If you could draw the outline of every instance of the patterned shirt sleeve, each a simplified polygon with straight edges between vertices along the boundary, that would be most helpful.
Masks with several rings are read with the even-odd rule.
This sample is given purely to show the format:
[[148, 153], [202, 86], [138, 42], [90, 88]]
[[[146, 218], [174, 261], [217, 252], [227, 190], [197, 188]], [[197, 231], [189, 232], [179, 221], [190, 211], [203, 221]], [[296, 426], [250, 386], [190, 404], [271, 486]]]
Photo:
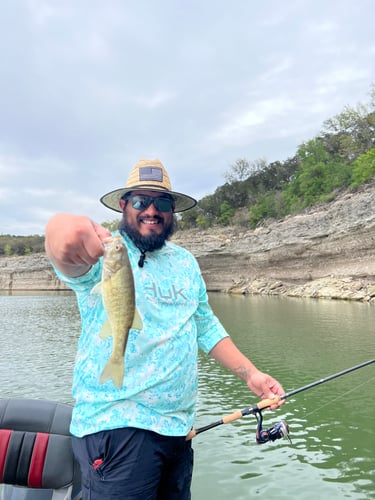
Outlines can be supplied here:
[[77, 277], [69, 277], [63, 274], [54, 266], [53, 266], [56, 274], [59, 279], [64, 282], [73, 290], [78, 293], [87, 291], [87, 289], [91, 289], [95, 284], [100, 282], [101, 278], [101, 261], [100, 261], [90, 268], [90, 269], [87, 273], [81, 276]]

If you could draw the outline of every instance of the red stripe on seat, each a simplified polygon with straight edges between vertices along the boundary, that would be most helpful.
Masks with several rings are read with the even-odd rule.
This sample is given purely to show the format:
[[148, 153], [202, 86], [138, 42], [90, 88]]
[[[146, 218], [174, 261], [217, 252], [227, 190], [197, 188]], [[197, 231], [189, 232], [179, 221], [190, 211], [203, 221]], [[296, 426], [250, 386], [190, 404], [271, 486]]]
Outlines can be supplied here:
[[8, 448], [10, 439], [12, 432], [12, 430], [4, 429], [0, 429], [0, 483], [2, 483], [4, 474], [4, 469]]
[[49, 434], [43, 433], [37, 433], [35, 441], [32, 455], [30, 463], [28, 478], [28, 487], [35, 488], [42, 488], [42, 476], [46, 455], [49, 438]]

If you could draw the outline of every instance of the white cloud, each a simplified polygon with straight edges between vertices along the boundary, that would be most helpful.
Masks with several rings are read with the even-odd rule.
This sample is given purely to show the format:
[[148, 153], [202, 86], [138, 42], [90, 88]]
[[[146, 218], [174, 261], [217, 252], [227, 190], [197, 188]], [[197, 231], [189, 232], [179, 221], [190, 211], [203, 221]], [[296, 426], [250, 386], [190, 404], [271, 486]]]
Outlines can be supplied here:
[[0, 232], [42, 232], [49, 216], [58, 211], [85, 213], [100, 221], [117, 217], [98, 203], [101, 194], [124, 184], [130, 169], [140, 157], [159, 157], [167, 165], [174, 188], [198, 198], [215, 190], [223, 181], [223, 173], [237, 158], [282, 160], [293, 154], [300, 143], [314, 136], [326, 119], [342, 111], [345, 105], [366, 102], [371, 82], [375, 81], [373, 23], [371, 18], [372, 0], [345, 0], [345, 8], [340, 0], [292, 0], [283, 4], [274, 0], [262, 4], [238, 0], [176, 3], [169, 0], [131, 2], [90, 0], [57, 2], [53, 0], [16, 0], [3, 5], [0, 20], [1, 39], [0, 92], [0, 203], [1, 207]]
[[159, 108], [167, 104], [170, 104], [178, 98], [177, 92], [172, 90], [171, 91], [165, 90], [158, 90], [153, 93], [135, 96], [134, 101], [140, 108], [152, 109]]
[[239, 145], [247, 141], [253, 141], [258, 134], [260, 129], [256, 128], [269, 122], [280, 122], [280, 118], [286, 119], [287, 113], [293, 109], [293, 101], [288, 98], [276, 97], [256, 102], [253, 105], [250, 109], [238, 111], [238, 114], [229, 117], [226, 121], [217, 131], [212, 134], [211, 139], [216, 143], [220, 143], [221, 147], [225, 147], [226, 144], [235, 144]]
[[371, 70], [367, 68], [358, 67], [354, 66], [338, 65], [331, 68], [323, 75], [319, 76], [317, 79], [317, 83], [321, 88], [325, 88], [331, 90], [329, 91], [334, 91], [338, 86], [347, 84], [353, 82], [366, 80], [371, 78]]

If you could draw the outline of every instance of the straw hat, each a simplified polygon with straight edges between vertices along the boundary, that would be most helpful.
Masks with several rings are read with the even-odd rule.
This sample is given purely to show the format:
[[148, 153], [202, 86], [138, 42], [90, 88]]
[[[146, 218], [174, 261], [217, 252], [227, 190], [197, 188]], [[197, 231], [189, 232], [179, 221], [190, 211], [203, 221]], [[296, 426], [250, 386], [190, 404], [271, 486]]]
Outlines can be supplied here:
[[131, 171], [125, 187], [110, 192], [102, 196], [100, 200], [105, 206], [120, 213], [119, 202], [123, 195], [129, 192], [137, 190], [143, 190], [168, 193], [175, 199], [175, 208], [174, 212], [181, 212], [190, 209], [196, 205], [197, 201], [191, 197], [177, 192], [172, 191], [171, 183], [167, 172], [160, 160], [156, 159], [149, 160], [141, 158]]

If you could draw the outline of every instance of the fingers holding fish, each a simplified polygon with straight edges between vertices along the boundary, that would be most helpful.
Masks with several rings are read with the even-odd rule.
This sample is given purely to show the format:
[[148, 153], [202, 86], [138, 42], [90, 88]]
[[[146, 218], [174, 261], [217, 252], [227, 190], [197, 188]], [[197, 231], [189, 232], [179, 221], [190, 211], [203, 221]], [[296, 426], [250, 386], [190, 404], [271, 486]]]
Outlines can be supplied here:
[[46, 227], [46, 253], [50, 259], [60, 271], [69, 276], [77, 276], [86, 272], [104, 253], [104, 249], [102, 240], [111, 234], [106, 229], [85, 216], [60, 213], [51, 218]]

